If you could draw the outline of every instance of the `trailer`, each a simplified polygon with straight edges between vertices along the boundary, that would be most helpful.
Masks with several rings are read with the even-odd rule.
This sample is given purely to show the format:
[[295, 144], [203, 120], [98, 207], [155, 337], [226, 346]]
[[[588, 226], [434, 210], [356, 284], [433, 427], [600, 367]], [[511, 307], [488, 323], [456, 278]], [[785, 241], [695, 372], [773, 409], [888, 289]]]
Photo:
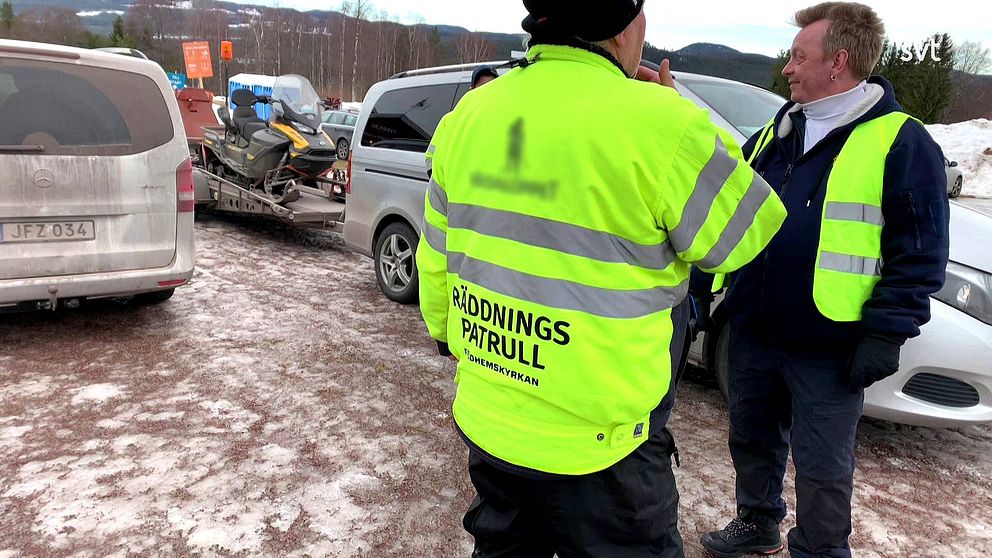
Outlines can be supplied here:
[[[193, 169], [196, 205], [198, 209], [253, 216], [281, 221], [295, 226], [330, 230], [334, 232], [342, 232], [345, 218], [345, 204], [332, 193], [300, 184], [295, 184], [289, 187], [299, 194], [297, 199], [287, 202], [277, 203], [264, 195], [243, 187], [225, 178], [212, 173], [201, 167], [197, 166]], [[337, 184], [332, 179], [330, 184]]]
[[197, 149], [202, 141], [204, 128], [213, 128], [222, 124], [215, 109], [213, 92], [203, 89], [188, 87], [175, 92], [188, 143], [192, 153]]
[[[211, 106], [212, 94], [198, 89], [189, 99], [183, 99], [191, 110], [183, 114], [184, 126], [195, 133], [188, 133], [193, 170], [195, 202], [197, 209], [245, 215], [276, 220], [302, 227], [326, 229], [338, 232], [343, 232], [345, 207], [344, 200], [347, 183], [347, 171], [337, 164], [319, 177], [301, 177], [277, 176], [272, 183], [267, 173], [264, 184], [277, 183], [283, 194], [277, 199], [258, 185], [254, 188], [232, 181], [223, 168], [216, 168], [207, 157], [204, 135], [208, 131], [224, 136], [226, 127], [216, 122]], [[231, 79], [231, 91], [253, 83], [258, 89], [261, 77], [244, 74]], [[270, 173], [278, 173], [281, 169], [273, 169]]]

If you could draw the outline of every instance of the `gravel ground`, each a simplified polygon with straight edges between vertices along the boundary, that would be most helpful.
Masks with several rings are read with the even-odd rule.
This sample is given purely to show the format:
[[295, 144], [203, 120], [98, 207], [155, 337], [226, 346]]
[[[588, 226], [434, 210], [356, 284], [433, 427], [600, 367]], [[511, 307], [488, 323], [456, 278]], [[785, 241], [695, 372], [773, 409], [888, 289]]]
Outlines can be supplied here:
[[[337, 235], [210, 216], [197, 219], [198, 264], [193, 283], [159, 306], [145, 307], [110, 300], [73, 311], [0, 316], [0, 558], [35, 556], [201, 555], [206, 556], [469, 556], [471, 543], [459, 522], [473, 495], [465, 470], [466, 451], [451, 428], [452, 367], [436, 355], [415, 307], [396, 306], [377, 292], [370, 261], [347, 251]], [[992, 428], [985, 426], [941, 430], [901, 426], [865, 418], [859, 432], [853, 545], [859, 557], [992, 556]], [[694, 373], [683, 386], [671, 426], [679, 443], [684, 466], [676, 472], [681, 493], [681, 526], [689, 558], [704, 556], [697, 540], [702, 533], [729, 520], [733, 510], [733, 471], [726, 446], [727, 414], [718, 392], [706, 374]]]

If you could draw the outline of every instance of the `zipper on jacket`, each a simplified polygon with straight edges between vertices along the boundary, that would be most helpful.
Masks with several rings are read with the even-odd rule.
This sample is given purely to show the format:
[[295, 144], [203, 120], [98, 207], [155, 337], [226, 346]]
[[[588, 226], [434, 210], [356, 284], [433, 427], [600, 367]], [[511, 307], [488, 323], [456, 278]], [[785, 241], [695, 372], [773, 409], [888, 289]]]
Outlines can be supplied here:
[[786, 197], [786, 193], [788, 189], [789, 184], [789, 180], [791, 176], [794, 165], [795, 164], [790, 162], [786, 170], [783, 180], [780, 197], [784, 203]]
[[922, 240], [919, 219], [914, 197], [911, 192], [906, 192], [906, 198], [909, 205], [909, 209], [913, 223], [914, 237], [914, 246], [916, 251], [922, 250]]
[[803, 151], [802, 140], [797, 129], [793, 131], [792, 136], [793, 149], [792, 150], [792, 158], [788, 165], [784, 175], [780, 197], [784, 204], [789, 185], [789, 181], [794, 168], [804, 156]]

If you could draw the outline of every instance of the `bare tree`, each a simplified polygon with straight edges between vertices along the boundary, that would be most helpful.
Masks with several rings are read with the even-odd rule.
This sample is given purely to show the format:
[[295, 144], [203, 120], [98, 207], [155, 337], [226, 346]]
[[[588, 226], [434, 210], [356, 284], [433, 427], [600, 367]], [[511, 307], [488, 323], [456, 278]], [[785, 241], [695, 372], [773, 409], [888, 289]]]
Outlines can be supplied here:
[[261, 10], [257, 10], [249, 22], [249, 29], [255, 46], [256, 58], [255, 57], [257, 71], [261, 73], [265, 73], [264, 55], [267, 44], [266, 33], [266, 21]]
[[346, 33], [346, 26], [348, 15], [351, 11], [351, 4], [350, 0], [344, 0], [341, 7], [341, 22], [340, 45], [340, 64], [338, 69], [339, 75], [338, 90], [338, 94], [343, 97], [344, 93], [344, 80]]
[[369, 18], [375, 23], [375, 34], [376, 32], [374, 62], [373, 66], [374, 70], [374, 78], [378, 81], [380, 78], [382, 65], [381, 61], [384, 55], [382, 42], [383, 26], [382, 22], [385, 21], [387, 16], [384, 10], [374, 10]]
[[407, 37], [407, 45], [408, 61], [407, 66], [418, 67], [419, 61], [418, 50], [419, 26], [415, 24], [406, 29]]
[[284, 11], [278, 8], [274, 10], [273, 16], [273, 24], [275, 36], [274, 39], [276, 44], [275, 45], [275, 74], [280, 76], [283, 72], [282, 67], [282, 51], [284, 32]]
[[354, 0], [351, 4], [351, 15], [355, 20], [355, 34], [354, 57], [351, 88], [351, 100], [353, 101], [357, 98], [356, 91], [356, 86], [358, 78], [359, 58], [361, 50], [361, 23], [373, 6], [369, 0]]
[[74, 10], [64, 7], [48, 7], [31, 9], [18, 16], [18, 21], [22, 28], [18, 36], [33, 40], [44, 39], [64, 45], [77, 46], [82, 46], [85, 41], [86, 32], [81, 19]]
[[971, 41], [965, 41], [954, 49], [954, 69], [960, 72], [953, 77], [953, 87], [948, 104], [944, 112], [944, 120], [961, 118], [974, 117], [979, 109], [988, 92], [988, 88], [983, 86], [983, 79], [981, 75], [992, 70], [992, 51], [979, 43]]
[[163, 41], [166, 36], [166, 31], [170, 20], [169, 13], [173, 10], [172, 2], [167, 0], [160, 2], [157, 0], [136, 0], [134, 4], [130, 7], [129, 13], [134, 15], [148, 24], [153, 37], [156, 41]]
[[983, 46], [981, 43], [970, 41], [964, 41], [955, 49], [954, 58], [954, 69], [969, 74], [977, 75], [986, 73], [992, 70], [992, 50]]
[[408, 45], [407, 50], [407, 60], [404, 69], [416, 69], [421, 67], [421, 57], [427, 42], [427, 35], [424, 17], [418, 16], [416, 20], [406, 29]]
[[387, 76], [394, 75], [398, 70], [398, 60], [402, 50], [402, 44], [399, 20], [396, 20], [390, 26], [390, 44]]
[[472, 33], [466, 32], [461, 33], [456, 39], [455, 44], [456, 54], [460, 63], [465, 63], [480, 62], [490, 58], [493, 47], [492, 42], [479, 32]]

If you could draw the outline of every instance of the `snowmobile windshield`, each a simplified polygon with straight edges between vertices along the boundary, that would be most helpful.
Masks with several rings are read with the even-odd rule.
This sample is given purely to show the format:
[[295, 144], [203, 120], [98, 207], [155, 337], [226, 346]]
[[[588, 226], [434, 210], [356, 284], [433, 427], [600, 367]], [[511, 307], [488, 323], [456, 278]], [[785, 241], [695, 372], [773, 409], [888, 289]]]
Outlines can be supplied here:
[[272, 88], [271, 100], [281, 102], [286, 111], [286, 116], [304, 116], [303, 123], [316, 127], [321, 120], [322, 105], [321, 100], [309, 81], [305, 77], [294, 74], [278, 76]]

